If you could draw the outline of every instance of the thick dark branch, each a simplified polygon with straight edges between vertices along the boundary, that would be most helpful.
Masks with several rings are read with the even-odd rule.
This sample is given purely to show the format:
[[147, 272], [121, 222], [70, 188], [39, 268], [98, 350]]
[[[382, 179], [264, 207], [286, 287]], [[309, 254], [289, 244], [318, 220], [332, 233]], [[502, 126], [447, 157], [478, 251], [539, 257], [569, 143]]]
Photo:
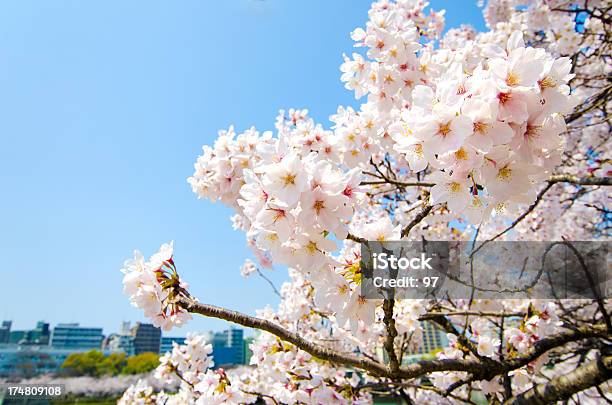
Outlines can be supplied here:
[[612, 185], [612, 177], [580, 177], [566, 174], [552, 175], [548, 180], [549, 183], [559, 183], [563, 182], [568, 183], [579, 185], [592, 186], [608, 186]]
[[398, 379], [412, 379], [432, 372], [443, 371], [460, 371], [471, 373], [476, 380], [484, 379], [489, 380], [499, 374], [508, 372], [526, 365], [548, 351], [568, 343], [591, 337], [608, 338], [607, 329], [603, 324], [585, 326], [545, 338], [535, 343], [533, 347], [523, 356], [507, 360], [502, 363], [491, 359], [484, 361], [476, 358], [456, 359], [425, 360], [400, 368], [393, 373], [383, 364], [367, 358], [360, 358], [351, 354], [341, 353], [313, 342], [308, 341], [297, 333], [292, 332], [273, 322], [243, 314], [238, 312], [207, 304], [203, 304], [187, 298], [181, 298], [177, 303], [190, 312], [225, 320], [247, 327], [259, 329], [270, 333], [308, 353], [317, 358], [343, 366], [354, 367], [368, 372], [376, 376]]
[[309, 341], [302, 337], [298, 334], [290, 331], [275, 323], [267, 320], [246, 315], [239, 312], [230, 310], [212, 305], [201, 303], [186, 299], [182, 299], [179, 304], [192, 313], [197, 313], [201, 315], [222, 319], [247, 327], [259, 329], [270, 333], [294, 345], [300, 349], [320, 359], [347, 366], [350, 366], [367, 371], [375, 375], [379, 375], [384, 376], [388, 375], [388, 370], [384, 365], [366, 358], [359, 358], [355, 356], [338, 352]]
[[351, 240], [357, 243], [363, 243], [367, 242], [365, 239], [355, 235], [353, 235], [349, 233], [346, 238], [346, 239]]
[[403, 367], [398, 373], [401, 378], [415, 378], [436, 371], [464, 371], [470, 373], [474, 376], [474, 380], [490, 380], [496, 376], [523, 367], [539, 357], [546, 352], [569, 343], [592, 337], [607, 338], [608, 337], [606, 325], [600, 324], [580, 327], [574, 330], [559, 333], [536, 342], [532, 348], [523, 356], [511, 359], [507, 359], [503, 362], [499, 362], [491, 359], [484, 363], [480, 360], [471, 358], [455, 360], [451, 359], [435, 360], [426, 360]]
[[422, 210], [422, 211], [418, 213], [415, 217], [407, 226], [402, 229], [401, 236], [403, 238], [407, 236], [411, 230], [413, 228], [421, 222], [431, 211], [433, 207], [427, 203], [425, 203], [425, 205]]
[[387, 335], [384, 344], [384, 348], [389, 358], [389, 366], [391, 373], [395, 373], [399, 368], [399, 362], [398, 357], [395, 351], [395, 347], [394, 340], [398, 333], [395, 324], [395, 320], [393, 317], [394, 305], [395, 301], [392, 297], [391, 299], [385, 299], [383, 303], [384, 316], [383, 321], [386, 327]]
[[521, 394], [506, 401], [507, 404], [533, 405], [548, 404], [567, 399], [576, 393], [601, 384], [612, 378], [612, 356], [604, 356], [590, 362], [582, 366], [567, 374], [559, 376], [546, 383], [540, 384]]
[[588, 338], [609, 338], [607, 331], [607, 327], [603, 324], [590, 325], [579, 327], [575, 329], [559, 333], [542, 339], [534, 343], [530, 350], [523, 356], [507, 360], [505, 365], [508, 372], [526, 365], [548, 351], [566, 344]]
[[[557, 175], [553, 175], [547, 180], [549, 184], [553, 184], [562, 182], [580, 185], [586, 185], [593, 186], [598, 185], [607, 186], [612, 185], [612, 177], [594, 177], [596, 176], [588, 177], [582, 177], [566, 174], [559, 174]], [[385, 177], [380, 180], [372, 181], [365, 181], [360, 184], [363, 185], [375, 185], [390, 184], [399, 187], [409, 187], [413, 186], [428, 187], [432, 187], [436, 184], [427, 182], [404, 182], [387, 178]]]
[[298, 334], [287, 330], [277, 324], [270, 321], [250, 316], [234, 311], [208, 304], [204, 304], [183, 298], [178, 303], [190, 312], [210, 317], [222, 319], [248, 327], [259, 329], [270, 333], [285, 341], [293, 344], [300, 349], [316, 357], [339, 365], [350, 366], [367, 371], [374, 375], [392, 378], [415, 378], [431, 372], [440, 371], [466, 371], [475, 374], [482, 374], [485, 368], [478, 360], [448, 359], [424, 361], [401, 368], [393, 373], [384, 365], [369, 359], [359, 358], [349, 354], [340, 353], [331, 349], [323, 347], [305, 339]]

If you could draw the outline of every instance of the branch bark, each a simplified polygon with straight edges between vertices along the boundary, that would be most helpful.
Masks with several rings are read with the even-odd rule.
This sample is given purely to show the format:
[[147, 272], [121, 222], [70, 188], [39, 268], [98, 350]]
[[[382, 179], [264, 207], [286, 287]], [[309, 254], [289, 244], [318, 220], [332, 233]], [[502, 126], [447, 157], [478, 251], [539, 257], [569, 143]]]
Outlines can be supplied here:
[[517, 396], [510, 398], [505, 404], [530, 405], [548, 404], [567, 399], [576, 393], [601, 384], [612, 378], [612, 356], [607, 356], [599, 357], [567, 374], [559, 376], [546, 383], [540, 384]]
[[457, 359], [425, 360], [392, 371], [382, 363], [366, 358], [361, 358], [347, 353], [343, 353], [324, 347], [317, 343], [308, 341], [297, 333], [292, 332], [273, 322], [212, 305], [200, 303], [194, 300], [181, 297], [177, 303], [190, 312], [225, 320], [247, 327], [259, 329], [270, 333], [308, 353], [322, 360], [329, 361], [336, 364], [355, 368], [366, 371], [376, 376], [397, 379], [413, 379], [432, 372], [443, 371], [462, 371], [470, 373], [478, 380], [484, 379], [489, 380], [502, 373], [508, 372], [526, 365], [547, 351], [571, 342], [593, 337], [608, 338], [606, 325], [601, 324], [591, 325], [578, 328], [549, 337], [536, 342], [530, 351], [523, 356], [508, 360], [503, 363], [490, 359], [484, 362], [477, 358]]
[[429, 204], [426, 202], [421, 212], [419, 212], [416, 216], [406, 227], [402, 229], [401, 233], [401, 237], [403, 238], [407, 236], [411, 230], [413, 228], [423, 220], [431, 211], [433, 207]]
[[396, 355], [394, 340], [398, 333], [395, 324], [395, 320], [393, 317], [394, 306], [395, 300], [392, 298], [386, 298], [383, 303], [384, 316], [383, 321], [386, 327], [387, 335], [384, 344], [384, 348], [389, 358], [389, 367], [391, 373], [396, 373], [400, 366], [397, 354]]
[[[582, 177], [566, 174], [557, 174], [550, 177], [547, 182], [551, 184], [560, 183], [567, 183], [588, 186], [608, 186], [612, 185], [612, 177], [604, 177], [586, 176]], [[422, 187], [431, 187], [435, 185], [434, 183], [424, 182], [404, 182], [386, 178], [378, 181], [365, 181], [360, 184], [363, 185], [374, 185], [389, 184], [401, 187], [419, 186]]]
[[612, 185], [612, 177], [580, 177], [566, 174], [552, 175], [548, 180], [549, 183], [562, 183], [562, 182], [579, 185], [592, 186], [608, 186]]
[[277, 324], [267, 320], [250, 316], [239, 312], [208, 304], [203, 304], [190, 299], [182, 298], [178, 303], [184, 308], [190, 312], [210, 317], [218, 318], [238, 324], [247, 327], [263, 330], [272, 334], [294, 345], [304, 351], [320, 359], [325, 360], [346, 366], [350, 366], [367, 371], [375, 375], [388, 376], [388, 369], [382, 364], [366, 358], [361, 358], [348, 354], [338, 352], [329, 348], [324, 347], [305, 339], [298, 334], [290, 331]]

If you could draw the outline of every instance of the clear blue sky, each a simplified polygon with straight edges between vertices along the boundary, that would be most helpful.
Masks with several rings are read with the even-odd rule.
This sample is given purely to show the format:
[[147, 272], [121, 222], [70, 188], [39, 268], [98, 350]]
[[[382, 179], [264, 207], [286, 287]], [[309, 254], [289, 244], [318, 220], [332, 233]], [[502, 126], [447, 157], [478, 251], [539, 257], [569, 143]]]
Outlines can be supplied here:
[[[186, 182], [203, 144], [213, 143], [218, 130], [233, 123], [239, 131], [253, 125], [262, 130], [272, 129], [279, 108], [308, 108], [316, 119], [328, 125], [328, 117], [341, 104], [358, 105], [338, 79], [342, 52], [352, 52], [351, 30], [366, 22], [368, 1], [284, 0], [168, 1], [21, 1], [0, 2], [0, 252], [2, 259], [0, 305], [0, 319], [13, 319], [15, 328], [30, 328], [40, 319], [53, 323], [74, 321], [89, 326], [102, 326], [106, 334], [117, 330], [121, 320], [143, 320], [139, 311], [131, 307], [122, 292], [120, 267], [136, 247], [148, 256], [163, 242], [175, 239], [177, 268], [201, 301], [249, 312], [278, 301], [262, 279], [242, 279], [238, 268], [249, 255], [242, 232], [232, 231], [227, 207], [197, 199]], [[447, 28], [468, 21], [483, 30], [482, 18], [475, 0], [431, 1], [436, 8], [447, 8]], [[183, 335], [190, 330], [220, 329], [223, 322], [201, 318], [171, 334]], [[279, 286], [286, 276], [282, 270], [270, 275]]]

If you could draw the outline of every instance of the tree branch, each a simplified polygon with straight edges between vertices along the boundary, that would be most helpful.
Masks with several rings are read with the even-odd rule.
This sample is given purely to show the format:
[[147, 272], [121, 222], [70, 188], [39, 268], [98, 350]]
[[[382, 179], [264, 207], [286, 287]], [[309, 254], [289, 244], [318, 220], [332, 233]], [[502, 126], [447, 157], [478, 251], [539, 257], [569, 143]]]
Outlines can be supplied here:
[[424, 204], [426, 204], [423, 208], [421, 212], [419, 212], [416, 216], [407, 226], [402, 229], [401, 233], [401, 237], [403, 238], [407, 236], [411, 230], [413, 228], [421, 222], [431, 211], [433, 207], [433, 206], [427, 203]]
[[612, 177], [580, 177], [567, 174], [559, 174], [551, 176], [548, 180], [548, 183], [560, 183], [562, 182], [579, 185], [598, 186], [612, 186]]
[[[608, 186], [612, 185], [612, 177], [604, 177], [586, 176], [582, 177], [566, 174], [557, 174], [550, 177], [547, 182], [552, 184], [564, 182], [579, 185], [586, 185], [595, 186], [597, 185]], [[433, 187], [436, 183], [422, 182], [404, 182], [386, 178], [386, 176], [383, 180], [371, 181], [363, 181], [360, 185], [376, 185], [389, 184], [401, 187], [421, 186], [422, 187]]]
[[608, 356], [600, 357], [582, 366], [567, 374], [559, 376], [546, 383], [540, 384], [521, 394], [511, 398], [504, 403], [508, 404], [529, 405], [551, 404], [561, 400], [566, 400], [576, 393], [586, 389], [603, 383], [612, 378], [612, 356]]
[[389, 366], [391, 373], [395, 373], [399, 368], [399, 361], [395, 349], [394, 340], [398, 333], [395, 325], [395, 321], [393, 317], [394, 305], [395, 301], [392, 297], [384, 300], [383, 304], [384, 316], [383, 321], [386, 327], [387, 336], [384, 342], [384, 348], [389, 358]]
[[502, 363], [491, 359], [484, 362], [480, 359], [473, 358], [461, 359], [447, 359], [425, 360], [400, 368], [393, 372], [383, 364], [366, 358], [360, 358], [350, 354], [342, 353], [309, 341], [295, 332], [290, 331], [271, 321], [254, 317], [220, 307], [200, 303], [188, 298], [180, 298], [178, 304], [189, 312], [225, 320], [247, 327], [263, 330], [270, 333], [308, 353], [317, 358], [340, 365], [357, 368], [368, 372], [376, 376], [397, 379], [409, 379], [416, 378], [429, 373], [440, 371], [460, 371], [471, 373], [477, 381], [484, 379], [489, 380], [498, 375], [524, 366], [543, 354], [547, 351], [571, 342], [587, 338], [596, 337], [604, 338], [608, 337], [606, 325], [600, 324], [581, 327], [542, 339], [535, 344], [524, 356], [510, 359]]
[[247, 327], [263, 330], [272, 334], [287, 342], [291, 343], [300, 349], [320, 359], [325, 360], [346, 366], [350, 366], [367, 371], [375, 375], [388, 376], [388, 370], [384, 365], [369, 359], [361, 358], [348, 354], [341, 353], [309, 341], [298, 334], [290, 331], [277, 324], [267, 320], [246, 315], [239, 312], [230, 310], [212, 305], [200, 303], [183, 297], [178, 303], [189, 312], [225, 320]]

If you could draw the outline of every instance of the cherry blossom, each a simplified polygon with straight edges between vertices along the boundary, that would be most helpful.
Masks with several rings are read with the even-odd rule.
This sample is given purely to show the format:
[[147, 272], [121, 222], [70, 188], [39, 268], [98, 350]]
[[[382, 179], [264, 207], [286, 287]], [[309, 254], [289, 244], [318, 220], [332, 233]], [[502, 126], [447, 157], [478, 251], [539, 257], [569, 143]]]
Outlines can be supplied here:
[[[233, 127], [221, 131], [213, 146], [204, 146], [188, 181], [197, 197], [220, 202], [234, 210], [232, 226], [244, 232], [253, 256], [240, 268], [243, 276], [274, 265], [287, 267], [290, 280], [280, 288], [280, 304], [257, 311], [256, 319], [281, 327], [327, 349], [381, 365], [383, 370], [409, 370], [402, 360], [424, 348], [424, 322], [431, 322], [446, 332], [449, 344], [434, 356], [439, 362], [421, 361], [432, 369], [409, 379], [382, 371], [322, 359], [272, 333], [262, 332], [253, 341], [251, 366], [240, 372], [211, 369], [210, 347], [203, 337], [190, 336], [187, 342], [163, 356], [155, 375], [159, 380], [180, 385], [178, 393], [158, 393], [142, 382], [127, 390], [122, 402], [177, 403], [372, 403], [372, 386], [396, 396], [408, 395], [416, 403], [461, 403], [471, 399], [475, 391], [489, 402], [507, 402], [538, 384], [553, 384], [558, 375], [569, 375], [582, 367], [571, 351], [584, 352], [583, 360], [599, 361], [602, 351], [583, 338], [527, 358], [548, 339], [605, 324], [606, 314], [595, 301], [566, 300], [564, 304], [530, 298], [489, 300], [476, 293], [469, 299], [376, 300], [363, 296], [360, 241], [440, 241], [480, 243], [493, 240], [550, 241], [610, 239], [607, 181], [610, 171], [608, 55], [609, 39], [606, 29], [606, 1], [488, 0], [481, 5], [489, 30], [481, 33], [466, 25], [449, 29], [443, 37], [444, 11], [431, 10], [423, 0], [382, 0], [372, 3], [365, 25], [350, 33], [356, 49], [342, 58], [340, 80], [360, 104], [338, 107], [330, 118], [331, 128], [318, 123], [303, 109], [280, 110], [271, 132], [249, 128], [238, 134]], [[178, 277], [171, 243], [147, 260], [139, 252], [124, 265], [124, 289], [132, 304], [166, 330], [189, 320], [187, 285]], [[479, 283], [516, 285], [515, 261], [511, 252], [498, 263], [485, 265]], [[603, 399], [595, 387], [571, 394], [576, 403], [597, 403]], [[476, 373], [469, 367], [434, 368], [441, 364], [486, 365]], [[424, 388], [425, 377], [434, 385]]]

